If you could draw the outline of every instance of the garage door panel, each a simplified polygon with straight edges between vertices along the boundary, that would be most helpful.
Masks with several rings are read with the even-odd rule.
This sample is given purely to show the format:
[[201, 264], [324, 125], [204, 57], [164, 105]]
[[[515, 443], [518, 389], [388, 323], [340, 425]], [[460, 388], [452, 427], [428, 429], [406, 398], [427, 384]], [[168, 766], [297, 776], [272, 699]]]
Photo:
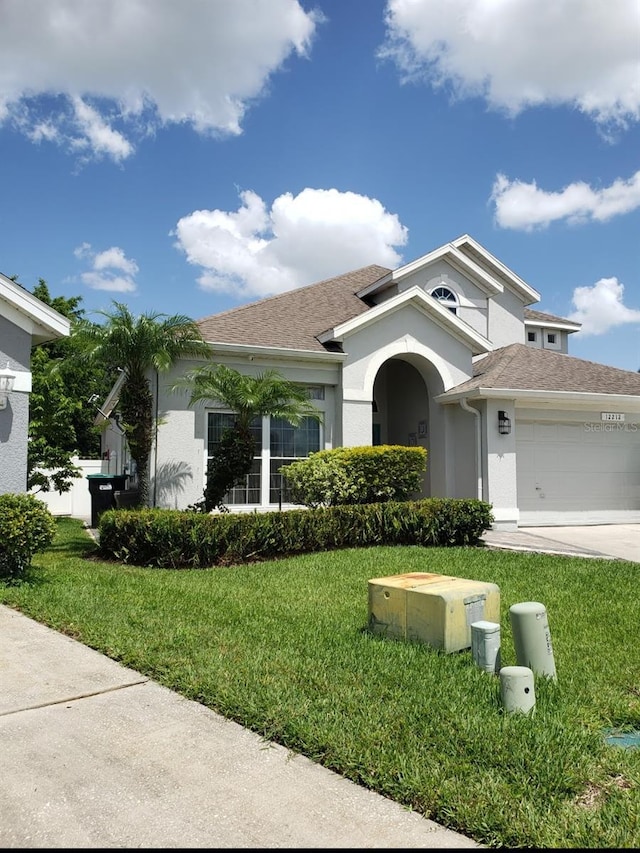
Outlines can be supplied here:
[[560, 511], [640, 510], [640, 428], [627, 428], [634, 425], [614, 425], [609, 429], [602, 429], [599, 424], [525, 422], [517, 421], [516, 429], [518, 507], [523, 511], [532, 510]]

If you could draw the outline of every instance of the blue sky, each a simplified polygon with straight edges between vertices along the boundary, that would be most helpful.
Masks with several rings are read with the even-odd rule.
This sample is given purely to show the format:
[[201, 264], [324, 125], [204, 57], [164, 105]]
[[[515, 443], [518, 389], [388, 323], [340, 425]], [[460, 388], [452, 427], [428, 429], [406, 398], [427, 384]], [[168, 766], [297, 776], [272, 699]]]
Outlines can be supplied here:
[[582, 330], [570, 338], [572, 355], [635, 371], [640, 366], [640, 7], [635, 0], [231, 0], [5, 0], [0, 5], [0, 270], [30, 289], [45, 278], [53, 296], [81, 296], [89, 317], [121, 300], [135, 312], [183, 313], [195, 319], [373, 263], [395, 268], [467, 233], [542, 294], [534, 308], [582, 322]]

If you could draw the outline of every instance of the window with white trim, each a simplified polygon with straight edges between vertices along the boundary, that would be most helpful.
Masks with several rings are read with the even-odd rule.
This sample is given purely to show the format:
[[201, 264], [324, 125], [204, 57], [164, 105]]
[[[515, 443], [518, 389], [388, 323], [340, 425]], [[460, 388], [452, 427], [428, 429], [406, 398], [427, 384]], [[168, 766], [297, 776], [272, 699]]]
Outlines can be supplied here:
[[[224, 503], [239, 505], [248, 504], [260, 504], [261, 500], [262, 444], [262, 418], [254, 418], [251, 424], [250, 429], [255, 441], [254, 459], [250, 473], [246, 476], [244, 484], [234, 488], [224, 497]], [[236, 416], [232, 413], [215, 411], [208, 413], [207, 446], [207, 462], [211, 457], [225, 430], [233, 428]]]
[[272, 418], [270, 422], [270, 476], [269, 503], [290, 502], [290, 495], [284, 478], [279, 469], [320, 449], [320, 424], [314, 419], [305, 417], [298, 427], [293, 427], [289, 422], [279, 418]]
[[450, 288], [443, 286], [436, 286], [431, 292], [431, 296], [437, 300], [455, 314], [457, 314], [458, 304], [458, 300], [454, 292]]
[[[284, 419], [264, 417], [252, 420], [251, 431], [255, 440], [255, 453], [251, 470], [242, 485], [236, 487], [224, 497], [224, 503], [231, 506], [271, 504], [290, 501], [285, 479], [279, 472], [279, 468], [320, 449], [320, 423], [312, 418], [305, 418], [297, 428]], [[235, 416], [230, 412], [208, 411], [207, 428], [207, 462], [226, 429], [233, 427]], [[268, 484], [262, 477], [268, 471]]]
[[552, 350], [561, 351], [562, 349], [562, 333], [552, 332], [545, 330], [543, 334], [543, 344], [544, 348]]

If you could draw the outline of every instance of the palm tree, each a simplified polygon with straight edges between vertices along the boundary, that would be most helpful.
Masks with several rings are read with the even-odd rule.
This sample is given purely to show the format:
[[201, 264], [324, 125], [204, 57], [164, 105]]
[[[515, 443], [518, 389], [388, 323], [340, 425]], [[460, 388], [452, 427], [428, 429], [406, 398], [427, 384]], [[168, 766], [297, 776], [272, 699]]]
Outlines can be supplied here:
[[158, 372], [166, 371], [180, 358], [211, 358], [211, 349], [203, 339], [196, 322], [184, 315], [169, 315], [152, 312], [134, 317], [126, 305], [114, 301], [112, 311], [99, 311], [106, 321], [103, 325], [83, 321], [77, 324], [73, 334], [81, 349], [91, 360], [115, 370], [119, 368], [125, 374], [117, 405], [121, 418], [121, 426], [125, 431], [131, 455], [137, 466], [139, 490], [139, 502], [143, 507], [149, 503], [149, 459], [152, 447], [154, 419], [152, 390], [148, 375], [152, 369]]
[[188, 373], [183, 380], [174, 387], [192, 387], [190, 405], [205, 400], [216, 400], [232, 411], [235, 417], [233, 427], [224, 432], [208, 463], [206, 488], [204, 494], [204, 510], [208, 512], [216, 507], [221, 508], [224, 496], [234, 487], [242, 483], [251, 469], [255, 452], [255, 442], [250, 428], [256, 417], [267, 416], [284, 419], [296, 427], [306, 418], [321, 420], [322, 415], [311, 403], [307, 389], [303, 386], [285, 378], [278, 371], [270, 369], [253, 376], [242, 373], [225, 365], [218, 364], [204, 366]]

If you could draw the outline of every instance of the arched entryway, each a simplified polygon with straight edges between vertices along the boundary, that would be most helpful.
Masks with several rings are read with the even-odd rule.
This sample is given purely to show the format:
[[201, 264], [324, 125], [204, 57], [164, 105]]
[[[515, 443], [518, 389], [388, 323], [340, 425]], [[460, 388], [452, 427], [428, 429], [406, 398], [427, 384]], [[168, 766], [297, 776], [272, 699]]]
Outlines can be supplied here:
[[372, 414], [372, 444], [418, 445], [427, 449], [427, 468], [424, 480], [423, 495], [443, 494], [447, 491], [443, 481], [445, 456], [444, 427], [445, 414], [443, 407], [433, 401], [433, 397], [443, 391], [442, 379], [433, 364], [423, 357], [414, 353], [392, 356], [380, 366], [374, 379]]

